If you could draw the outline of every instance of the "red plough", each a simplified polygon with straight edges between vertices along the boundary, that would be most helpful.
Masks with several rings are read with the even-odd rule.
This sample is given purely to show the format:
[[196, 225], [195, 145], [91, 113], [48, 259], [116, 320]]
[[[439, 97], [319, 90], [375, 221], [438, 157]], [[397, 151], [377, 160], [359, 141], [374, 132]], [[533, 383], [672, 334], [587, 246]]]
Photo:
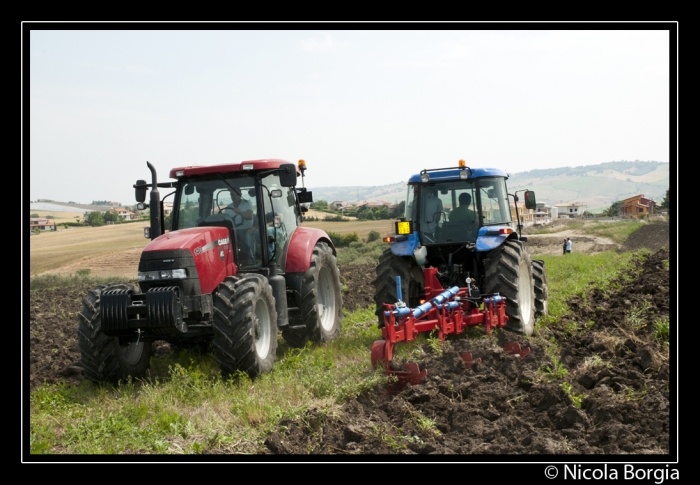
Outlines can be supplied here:
[[[384, 365], [386, 374], [397, 377], [400, 387], [421, 382], [427, 374], [427, 369], [420, 370], [416, 363], [405, 363], [402, 370], [397, 370], [391, 365], [394, 353], [394, 345], [398, 342], [412, 342], [419, 333], [437, 330], [441, 342], [450, 334], [461, 334], [466, 327], [483, 325], [488, 335], [492, 329], [505, 326], [508, 320], [505, 310], [505, 298], [497, 294], [481, 295], [470, 287], [471, 280], [467, 279], [467, 287], [459, 287], [443, 288], [436, 278], [437, 268], [424, 268], [425, 301], [412, 310], [403, 302], [400, 276], [396, 276], [396, 290], [398, 301], [393, 304], [385, 303], [384, 320], [382, 331], [382, 339], [374, 342], [371, 352], [372, 365], [376, 368], [380, 364]], [[521, 349], [519, 343], [507, 344], [505, 350], [512, 354], [519, 354], [523, 359], [529, 352], [529, 348]], [[465, 363], [465, 368], [469, 369], [474, 361], [470, 352], [464, 352], [460, 354]]]

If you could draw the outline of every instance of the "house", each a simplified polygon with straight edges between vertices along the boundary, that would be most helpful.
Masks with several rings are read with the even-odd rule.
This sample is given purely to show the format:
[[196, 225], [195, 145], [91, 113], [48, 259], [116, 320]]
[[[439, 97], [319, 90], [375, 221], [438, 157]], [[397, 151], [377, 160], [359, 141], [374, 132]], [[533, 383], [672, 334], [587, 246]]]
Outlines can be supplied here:
[[40, 230], [56, 230], [56, 223], [46, 218], [30, 218], [30, 230], [33, 231], [36, 227]]
[[126, 209], [121, 207], [118, 207], [113, 210], [123, 219], [126, 220], [132, 220], [136, 218], [134, 213]]
[[654, 215], [655, 201], [644, 196], [644, 194], [640, 194], [623, 200], [620, 212], [623, 217], [632, 217], [637, 218], [650, 217]]
[[170, 215], [173, 209], [173, 203], [169, 202], [165, 202], [167, 203], [163, 203], [163, 210], [164, 216], [166, 216]]
[[[526, 208], [524, 202], [518, 202], [517, 205], [518, 214], [522, 223], [524, 227], [532, 226], [536, 221], [535, 210]], [[511, 202], [510, 204], [513, 221], [516, 217], [516, 208], [515, 204]]]
[[329, 207], [332, 209], [339, 210], [351, 208], [353, 206], [347, 201], [343, 201], [337, 200], [339, 201], [334, 201], [329, 204]]
[[545, 225], [551, 223], [558, 213], [557, 208], [550, 207], [546, 206], [544, 202], [536, 202], [535, 219], [535, 225]]
[[388, 208], [392, 208], [395, 204], [391, 202], [383, 201], [362, 201], [364, 202], [357, 203], [355, 207], [359, 207], [366, 206], [370, 208], [377, 207], [385, 206]]
[[587, 208], [587, 204], [580, 202], [572, 202], [568, 203], [559, 203], [554, 206], [557, 208], [559, 218], [577, 218], [582, 217]]

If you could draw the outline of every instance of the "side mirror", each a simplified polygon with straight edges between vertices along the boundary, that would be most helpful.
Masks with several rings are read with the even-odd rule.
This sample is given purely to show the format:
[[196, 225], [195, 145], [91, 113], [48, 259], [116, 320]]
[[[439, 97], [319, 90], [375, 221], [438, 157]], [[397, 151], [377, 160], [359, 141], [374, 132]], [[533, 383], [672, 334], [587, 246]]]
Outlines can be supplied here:
[[194, 193], [194, 186], [192, 185], [187, 185], [185, 188], [185, 193], [186, 195], [190, 195]]
[[137, 202], [145, 202], [146, 197], [146, 193], [148, 186], [146, 180], [137, 180], [134, 186], [135, 190], [135, 197]]
[[297, 177], [296, 166], [293, 164], [284, 164], [280, 166], [280, 170], [279, 174], [281, 186], [286, 187], [294, 187], [297, 182]]
[[528, 191], [530, 190], [526, 191], [524, 195], [525, 199], [525, 207], [528, 209], [536, 209], [536, 202], [535, 195], [534, 191]]

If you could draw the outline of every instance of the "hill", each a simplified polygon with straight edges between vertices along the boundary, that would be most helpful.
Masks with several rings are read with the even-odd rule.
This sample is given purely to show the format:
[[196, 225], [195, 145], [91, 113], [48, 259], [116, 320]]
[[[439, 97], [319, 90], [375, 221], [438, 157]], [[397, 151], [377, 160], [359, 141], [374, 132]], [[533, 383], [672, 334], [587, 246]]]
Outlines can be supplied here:
[[[551, 205], [567, 202], [584, 202], [590, 212], [598, 212], [615, 202], [638, 194], [642, 194], [659, 202], [664, 198], [666, 190], [670, 185], [670, 164], [654, 161], [616, 161], [593, 165], [534, 170], [509, 174], [508, 187], [510, 193], [527, 188], [535, 191], [538, 201]], [[356, 203], [360, 201], [376, 201], [383, 200], [393, 202], [404, 200], [406, 189], [406, 181], [377, 186], [325, 187], [311, 187], [315, 200], [324, 200], [329, 201], [340, 200]]]

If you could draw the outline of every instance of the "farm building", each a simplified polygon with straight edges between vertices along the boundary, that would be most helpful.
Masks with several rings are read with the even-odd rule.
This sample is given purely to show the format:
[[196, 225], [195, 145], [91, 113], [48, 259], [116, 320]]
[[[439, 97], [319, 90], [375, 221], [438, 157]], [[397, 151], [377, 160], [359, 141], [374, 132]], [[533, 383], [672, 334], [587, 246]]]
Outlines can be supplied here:
[[56, 226], [55, 222], [50, 220], [46, 218], [30, 218], [30, 229], [33, 230], [37, 228], [40, 230], [56, 230]]
[[584, 212], [586, 211], [587, 205], [581, 202], [572, 202], [568, 203], [561, 203], [554, 205], [557, 209], [559, 219], [560, 218], [577, 218], [582, 217]]
[[640, 194], [623, 200], [622, 206], [620, 210], [622, 216], [639, 218], [642, 217], [653, 216], [654, 214], [655, 201], [649, 198], [645, 198], [644, 194]]

